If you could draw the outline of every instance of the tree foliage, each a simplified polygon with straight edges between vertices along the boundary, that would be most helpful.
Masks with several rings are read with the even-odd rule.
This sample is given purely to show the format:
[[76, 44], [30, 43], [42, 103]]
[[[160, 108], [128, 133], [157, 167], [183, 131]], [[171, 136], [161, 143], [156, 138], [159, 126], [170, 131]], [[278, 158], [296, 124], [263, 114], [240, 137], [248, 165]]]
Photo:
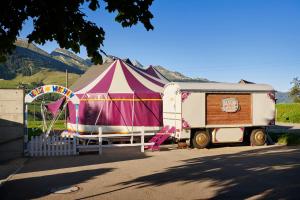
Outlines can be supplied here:
[[80, 52], [80, 45], [86, 46], [87, 54], [95, 64], [102, 62], [101, 51], [105, 35], [103, 28], [99, 27], [93, 22], [87, 20], [86, 15], [82, 10], [83, 5], [87, 3], [90, 10], [95, 11], [101, 6], [105, 6], [106, 10], [111, 13], [116, 13], [115, 20], [124, 27], [129, 27], [141, 22], [147, 30], [154, 29], [150, 21], [154, 17], [149, 10], [153, 0], [105, 0], [101, 1], [97, 0], [62, 0], [56, 1], [34, 0], [0, 0], [0, 61], [4, 61], [6, 55], [11, 53], [15, 46], [14, 44], [26, 20], [33, 19], [33, 30], [27, 37], [30, 42], [34, 42], [38, 44], [43, 44], [47, 41], [51, 41], [56, 40], [61, 48], [70, 49], [76, 53]]
[[291, 83], [292, 85], [292, 87], [289, 92], [289, 96], [292, 97], [294, 102], [299, 103], [300, 101], [300, 81], [298, 77], [297, 77], [293, 79]]

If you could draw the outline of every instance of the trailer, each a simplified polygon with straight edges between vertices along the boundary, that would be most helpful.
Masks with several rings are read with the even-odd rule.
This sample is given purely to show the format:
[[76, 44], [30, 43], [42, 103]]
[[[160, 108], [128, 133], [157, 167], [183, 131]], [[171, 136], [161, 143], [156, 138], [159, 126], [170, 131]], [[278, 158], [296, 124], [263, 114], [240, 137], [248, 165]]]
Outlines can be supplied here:
[[176, 131], [171, 135], [178, 141], [185, 141], [192, 146], [198, 148], [205, 148], [212, 143], [228, 143], [249, 141], [250, 144], [257, 146], [264, 145], [267, 137], [266, 132], [266, 127], [275, 124], [275, 91], [272, 86], [265, 84], [218, 83], [177, 82], [170, 82], [164, 87], [163, 98], [163, 120], [164, 126], [175, 127]]

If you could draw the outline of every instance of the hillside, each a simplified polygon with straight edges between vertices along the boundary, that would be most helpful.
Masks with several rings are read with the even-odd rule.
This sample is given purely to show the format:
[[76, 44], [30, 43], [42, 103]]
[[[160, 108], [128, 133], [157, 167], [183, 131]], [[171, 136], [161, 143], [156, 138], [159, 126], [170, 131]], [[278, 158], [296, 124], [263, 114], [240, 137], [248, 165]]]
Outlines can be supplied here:
[[[89, 59], [84, 59], [65, 49], [58, 48], [51, 52], [50, 54], [42, 49], [24, 39], [18, 39], [16, 42], [16, 48], [12, 54], [7, 57], [7, 61], [4, 63], [0, 63], [0, 88], [11, 88], [22, 87], [31, 88], [41, 84], [56, 84], [65, 85], [65, 70], [67, 69], [69, 73], [69, 86], [82, 74], [89, 69], [93, 65]], [[156, 69], [164, 76], [171, 81], [195, 81], [206, 82], [209, 80], [200, 78], [198, 79], [194, 79], [186, 76], [178, 72], [173, 72], [162, 66], [155, 66]], [[128, 59], [133, 65], [141, 68], [145, 68], [139, 61], [135, 60], [132, 62]], [[104, 57], [103, 60], [112, 59], [109, 57]]]
[[[38, 84], [52, 84], [65, 85], [65, 72], [46, 70], [42, 70], [38, 72], [31, 76], [29, 76], [17, 75], [14, 79], [10, 80], [0, 80], [0, 87], [3, 88], [17, 88], [22, 86], [23, 85], [28, 85], [30, 89], [30, 86], [34, 86]], [[69, 85], [72, 85], [80, 76], [80, 75], [72, 73], [68, 73], [68, 79]]]
[[154, 66], [154, 68], [158, 70], [161, 74], [169, 80], [172, 81], [180, 81], [201, 82], [209, 82], [209, 80], [204, 78], [193, 78], [186, 76], [179, 72], [173, 71], [171, 71], [164, 67], [160, 66]]
[[53, 51], [52, 51], [50, 55], [54, 58], [70, 66], [77, 67], [85, 71], [86, 70], [93, 64], [88, 60], [85, 60], [81, 58], [73, 53], [67, 50], [59, 48], [57, 48]]
[[8, 56], [6, 62], [0, 64], [0, 79], [4, 79], [8, 80], [13, 79], [19, 75], [30, 76], [35, 74], [40, 71], [45, 69], [55, 71], [59, 71], [63, 72], [67, 69], [71, 73], [82, 74], [88, 66], [84, 66], [80, 64], [77, 65], [73, 63], [71, 64], [64, 62], [49, 54], [45, 51], [37, 47], [36, 45], [27, 43], [27, 40], [22, 40], [20, 39], [16, 41], [16, 48], [11, 55]]
[[288, 92], [278, 92], [280, 91], [276, 92], [277, 103], [291, 103], [292, 101], [292, 100], [289, 96]]

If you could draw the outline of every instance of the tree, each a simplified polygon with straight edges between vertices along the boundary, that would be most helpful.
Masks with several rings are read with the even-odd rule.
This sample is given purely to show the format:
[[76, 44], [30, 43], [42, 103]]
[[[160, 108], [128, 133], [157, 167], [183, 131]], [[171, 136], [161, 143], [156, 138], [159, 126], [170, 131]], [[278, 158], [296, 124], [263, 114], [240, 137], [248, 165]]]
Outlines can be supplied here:
[[298, 77], [297, 77], [293, 79], [291, 83], [292, 85], [292, 87], [289, 92], [289, 95], [292, 99], [293, 97], [293, 102], [298, 103], [300, 102], [300, 81]]
[[[103, 44], [105, 33], [103, 28], [99, 27], [93, 22], [86, 20], [86, 14], [82, 12], [82, 7], [86, 2], [90, 10], [95, 11], [100, 8], [99, 0], [62, 0], [56, 1], [34, 0], [0, 0], [0, 61], [5, 61], [6, 54], [11, 54], [15, 46], [14, 44], [20, 32], [25, 21], [31, 18], [33, 21], [33, 30], [27, 37], [30, 42], [34, 42], [38, 44], [43, 44], [47, 41], [51, 41], [56, 40], [61, 48], [70, 49], [78, 54], [81, 45], [85, 46], [87, 51], [87, 55], [92, 58], [92, 62], [97, 64], [102, 62], [101, 51], [101, 47]], [[124, 27], [130, 27], [141, 22], [148, 31], [154, 28], [150, 21], [154, 17], [149, 10], [153, 0], [104, 0], [100, 3], [105, 5], [105, 9], [111, 13], [116, 13], [115, 21], [119, 23]]]

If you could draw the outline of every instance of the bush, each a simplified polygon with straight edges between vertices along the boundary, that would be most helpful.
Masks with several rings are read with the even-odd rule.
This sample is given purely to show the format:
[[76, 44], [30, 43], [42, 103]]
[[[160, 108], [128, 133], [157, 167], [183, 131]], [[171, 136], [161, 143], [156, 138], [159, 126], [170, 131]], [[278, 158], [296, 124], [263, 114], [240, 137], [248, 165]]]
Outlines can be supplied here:
[[300, 145], [300, 135], [291, 133], [284, 133], [286, 134], [281, 134], [283, 135], [279, 136], [277, 143], [279, 144], [290, 145]]
[[273, 132], [269, 133], [269, 136], [272, 138], [273, 142], [278, 143], [276, 144], [289, 145], [287, 146], [294, 145], [300, 145], [300, 134], [294, 133], [271, 133]]

